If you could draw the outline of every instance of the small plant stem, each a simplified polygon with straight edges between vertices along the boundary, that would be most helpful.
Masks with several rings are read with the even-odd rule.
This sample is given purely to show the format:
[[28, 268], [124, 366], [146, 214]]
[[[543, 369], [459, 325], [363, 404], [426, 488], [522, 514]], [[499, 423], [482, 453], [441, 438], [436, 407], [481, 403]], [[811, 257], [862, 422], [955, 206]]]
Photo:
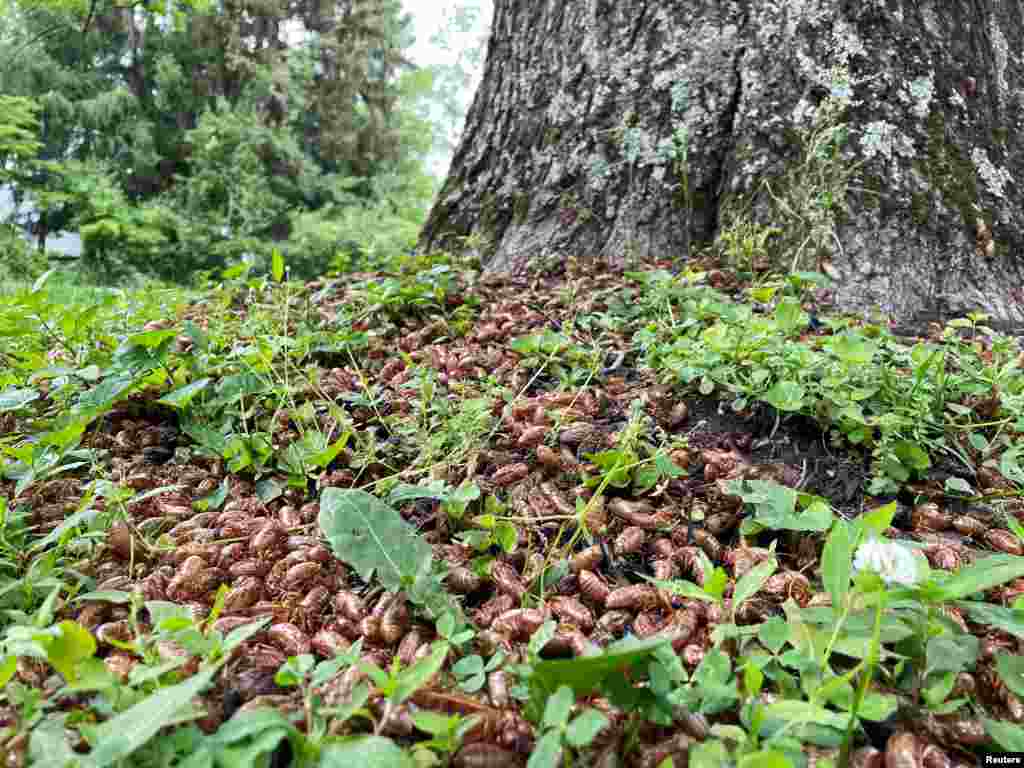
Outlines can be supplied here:
[[957, 424], [950, 419], [950, 426], [962, 431], [970, 431], [995, 426], [999, 426], [1001, 430], [1002, 427], [1014, 421], [1014, 417], [1008, 417], [1008, 418], [995, 421], [977, 423], [963, 424], [965, 425]]
[[389, 698], [385, 700], [383, 712], [376, 724], [374, 730], [375, 735], [379, 736], [383, 728], [388, 722], [392, 714], [393, 707], [391, 699]]
[[[371, 390], [371, 386], [362, 368], [355, 359], [350, 348], [345, 349], [363, 387], [364, 393], [370, 394]], [[387, 428], [385, 421], [377, 406], [377, 398], [375, 394], [370, 398], [370, 405], [381, 425]]]
[[827, 667], [830, 659], [833, 647], [839, 636], [839, 634], [849, 615], [851, 603], [850, 596], [848, 595], [839, 620], [836, 624], [825, 651], [823, 664]]
[[867, 694], [870, 683], [872, 679], [880, 644], [880, 632], [884, 595], [879, 594], [876, 609], [875, 623], [867, 657], [863, 663], [864, 668], [857, 694], [850, 712], [850, 718], [838, 761], [839, 768], [850, 768], [850, 762], [853, 737], [859, 711]]
[[306, 726], [306, 733], [312, 735], [314, 730], [314, 715], [312, 703], [312, 692], [307, 688], [304, 692], [303, 701]]
[[534, 517], [528, 516], [496, 516], [495, 521], [526, 523], [563, 522], [571, 521], [576, 519], [576, 514], [571, 515], [558, 515]]

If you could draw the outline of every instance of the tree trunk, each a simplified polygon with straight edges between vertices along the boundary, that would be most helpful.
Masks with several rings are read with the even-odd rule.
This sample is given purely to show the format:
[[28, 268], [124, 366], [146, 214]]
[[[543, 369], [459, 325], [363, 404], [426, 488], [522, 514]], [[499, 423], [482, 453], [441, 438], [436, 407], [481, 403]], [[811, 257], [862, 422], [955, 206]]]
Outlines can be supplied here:
[[[778, 265], [824, 270], [834, 278], [837, 304], [844, 309], [877, 308], [907, 321], [980, 309], [1013, 328], [1024, 324], [1024, 56], [1024, 0], [631, 0], [497, 0], [484, 75], [445, 183], [421, 233], [420, 248], [479, 249], [487, 269], [516, 271], [537, 258], [592, 255], [620, 263], [632, 256], [685, 257], [742, 220], [780, 228], [765, 246]], [[846, 133], [828, 130], [845, 123]]]

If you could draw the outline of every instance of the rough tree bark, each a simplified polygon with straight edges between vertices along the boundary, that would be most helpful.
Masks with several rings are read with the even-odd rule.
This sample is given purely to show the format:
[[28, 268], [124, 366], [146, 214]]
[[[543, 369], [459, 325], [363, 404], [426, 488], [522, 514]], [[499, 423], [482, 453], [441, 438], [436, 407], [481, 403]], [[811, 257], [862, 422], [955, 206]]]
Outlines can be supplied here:
[[[809, 269], [829, 261], [841, 308], [878, 307], [904, 320], [982, 309], [1013, 328], [1024, 322], [1024, 0], [571, 0], [497, 0], [485, 71], [446, 181], [421, 234], [420, 247], [464, 250], [467, 235], [491, 270], [518, 270], [534, 259], [578, 254], [620, 261], [630, 256], [684, 257], [691, 245], [714, 241], [730, 211], [747, 210], [753, 219], [789, 230], [800, 223], [778, 205], [788, 184], [814, 182], [791, 172], [802, 158], [796, 119], [803, 105], [817, 105], [830, 94], [830, 70], [847, 62], [854, 102], [844, 115], [849, 137], [843, 150], [845, 168], [853, 169], [829, 254], [810, 253]], [[685, 174], [673, 156], [673, 134], [684, 125], [690, 137]]]

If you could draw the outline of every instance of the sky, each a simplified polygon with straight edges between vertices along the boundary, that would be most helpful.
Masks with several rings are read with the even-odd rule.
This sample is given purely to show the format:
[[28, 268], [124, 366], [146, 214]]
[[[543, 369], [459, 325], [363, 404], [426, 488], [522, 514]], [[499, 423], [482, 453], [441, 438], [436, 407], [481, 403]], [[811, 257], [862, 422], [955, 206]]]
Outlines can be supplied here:
[[[411, 57], [418, 65], [425, 66], [436, 63], [444, 63], [455, 54], [448, 55], [431, 44], [429, 39], [446, 23], [445, 12], [453, 12], [457, 4], [456, 0], [403, 0], [403, 9], [413, 16], [416, 38], [416, 43], [411, 50]], [[483, 26], [490, 23], [492, 4], [491, 0], [477, 0], [475, 4], [480, 6], [483, 10], [480, 21]]]
[[[403, 10], [412, 16], [416, 43], [406, 52], [412, 62], [423, 67], [434, 65], [455, 64], [460, 50], [479, 44], [480, 37], [490, 23], [493, 12], [493, 0], [403, 0]], [[451, 20], [459, 6], [479, 8], [480, 12], [473, 29], [461, 34], [454, 33]], [[439, 179], [444, 179], [451, 156], [451, 150], [443, 151], [436, 148], [426, 158], [428, 171]], [[432, 43], [431, 39], [440, 30], [446, 30], [449, 36], [448, 42], [450, 49], [446, 50]], [[472, 95], [471, 90], [463, 94], [464, 109], [468, 110]]]
[[412, 15], [415, 28], [416, 42], [411, 51], [411, 57], [418, 65], [425, 66], [435, 63], [442, 63], [443, 57], [440, 52], [429, 43], [429, 39], [440, 27], [443, 21], [442, 12], [445, 6], [453, 6], [452, 0], [447, 0], [441, 3], [429, 0], [404, 0], [403, 5], [404, 10]]

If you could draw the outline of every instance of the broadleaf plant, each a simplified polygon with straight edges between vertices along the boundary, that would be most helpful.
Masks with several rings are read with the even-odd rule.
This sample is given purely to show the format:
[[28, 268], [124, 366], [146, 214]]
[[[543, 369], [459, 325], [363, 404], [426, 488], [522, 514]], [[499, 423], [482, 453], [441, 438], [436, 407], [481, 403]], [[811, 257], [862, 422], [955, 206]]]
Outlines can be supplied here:
[[354, 568], [362, 580], [369, 582], [374, 577], [389, 591], [405, 591], [413, 602], [425, 607], [434, 619], [448, 613], [461, 616], [461, 609], [443, 585], [444, 572], [437, 568], [431, 547], [400, 515], [395, 509], [373, 495], [358, 489], [327, 488], [321, 496], [319, 523], [337, 557]]

